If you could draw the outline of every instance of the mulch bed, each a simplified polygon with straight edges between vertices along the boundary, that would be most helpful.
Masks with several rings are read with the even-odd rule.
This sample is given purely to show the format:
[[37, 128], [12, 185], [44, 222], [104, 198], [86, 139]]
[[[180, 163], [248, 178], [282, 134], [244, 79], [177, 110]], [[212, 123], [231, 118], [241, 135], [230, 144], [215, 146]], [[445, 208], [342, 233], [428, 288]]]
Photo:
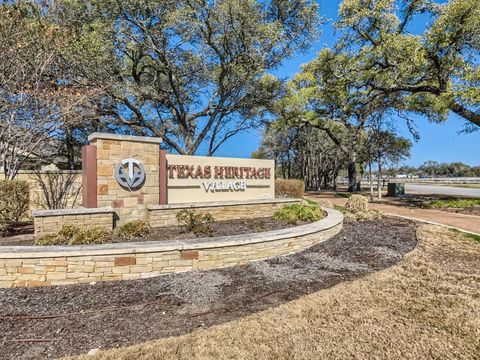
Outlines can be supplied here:
[[[244, 234], [289, 228], [294, 226], [298, 226], [306, 224], [305, 222], [299, 222], [296, 224], [290, 224], [284, 221], [276, 221], [269, 217], [264, 218], [248, 219], [237, 219], [222, 221], [218, 221], [210, 224], [214, 237], [223, 236]], [[145, 237], [139, 238], [114, 238], [113, 242], [127, 242], [148, 241], [171, 240], [180, 240], [196, 238], [197, 236], [192, 232], [187, 232], [178, 226], [167, 226], [169, 227], [154, 228], [151, 234]], [[25, 229], [22, 227], [22, 233], [17, 233], [13, 236], [5, 237], [0, 237], [0, 246], [21, 245], [23, 246], [34, 245], [35, 241], [33, 233], [33, 225], [31, 225], [31, 233], [25, 233]], [[205, 236], [200, 234], [198, 236]]]
[[12, 235], [8, 236], [0, 236], [0, 246], [5, 245], [5, 246], [12, 245], [33, 245], [34, 241], [34, 230], [33, 221], [26, 221], [18, 224], [13, 230]]
[[377, 221], [346, 223], [343, 230], [336, 236], [303, 252], [231, 268], [174, 274], [143, 280], [38, 288], [0, 289], [0, 342], [2, 346], [0, 359], [43, 359], [85, 353], [92, 349], [126, 346], [150, 340], [188, 333], [196, 329], [222, 323], [296, 299], [302, 296], [388, 267], [400, 261], [416, 244], [415, 227], [414, 223], [398, 219], [387, 219]]
[[[221, 221], [217, 221], [209, 225], [212, 228], [214, 237], [235, 235], [262, 232], [266, 231], [283, 229], [306, 224], [305, 222], [299, 222], [296, 224], [290, 224], [284, 221], [278, 221], [274, 220], [270, 217], [263, 217], [265, 218], [247, 219], [237, 219]], [[191, 239], [197, 237], [193, 232], [185, 232], [180, 226], [168, 226], [170, 227], [154, 228], [151, 234], [144, 238], [131, 239], [130, 241], [164, 240], [178, 240]], [[201, 237], [204, 236], [200, 234], [197, 236]]]

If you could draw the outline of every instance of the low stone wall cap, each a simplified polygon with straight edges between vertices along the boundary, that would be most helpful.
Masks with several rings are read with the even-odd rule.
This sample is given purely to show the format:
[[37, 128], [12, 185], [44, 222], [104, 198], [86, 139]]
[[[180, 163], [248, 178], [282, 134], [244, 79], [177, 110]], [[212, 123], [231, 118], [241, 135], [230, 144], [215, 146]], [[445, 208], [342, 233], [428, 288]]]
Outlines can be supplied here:
[[108, 207], [104, 207], [102, 208], [78, 208], [66, 209], [44, 210], [37, 210], [32, 212], [32, 217], [44, 217], [57, 216], [80, 215], [98, 214], [111, 213], [115, 213], [115, 209]]
[[98, 139], [125, 141], [137, 142], [150, 143], [160, 144], [162, 142], [162, 138], [154, 137], [140, 136], [126, 135], [106, 133], [100, 133], [96, 132], [88, 136], [88, 141], [91, 143]]
[[265, 198], [263, 199], [239, 200], [223, 201], [201, 202], [181, 203], [177, 203], [161, 205], [150, 205], [146, 208], [149, 210], [158, 210], [175, 209], [190, 208], [213, 207], [230, 206], [256, 204], [263, 204], [286, 203], [293, 203], [302, 201], [302, 198]]

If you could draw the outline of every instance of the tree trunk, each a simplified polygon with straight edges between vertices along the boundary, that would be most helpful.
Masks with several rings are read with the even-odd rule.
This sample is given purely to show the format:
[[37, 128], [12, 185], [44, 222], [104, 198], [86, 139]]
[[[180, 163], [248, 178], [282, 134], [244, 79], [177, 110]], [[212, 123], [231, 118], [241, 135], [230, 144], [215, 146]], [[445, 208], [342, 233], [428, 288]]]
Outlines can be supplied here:
[[377, 196], [379, 200], [380, 200], [382, 196], [381, 175], [382, 177], [382, 163], [380, 159], [378, 159], [378, 175], [377, 192], [378, 192]]
[[66, 131], [65, 142], [66, 149], [67, 165], [69, 170], [74, 170], [75, 168], [75, 146], [73, 133], [73, 129], [69, 126]]
[[370, 197], [373, 202], [374, 193], [373, 188], [373, 180], [372, 165], [370, 161], [369, 164], [369, 179], [370, 193]]
[[333, 177], [333, 190], [336, 191], [337, 191], [337, 185], [338, 171], [339, 170], [335, 169]]
[[351, 160], [348, 164], [348, 192], [352, 192], [356, 191], [357, 187], [357, 180], [356, 175], [357, 177], [356, 168], [356, 162], [355, 160]]
[[364, 168], [363, 164], [360, 164], [360, 176], [357, 182], [357, 187], [356, 191], [362, 191], [362, 180], [364, 176]]

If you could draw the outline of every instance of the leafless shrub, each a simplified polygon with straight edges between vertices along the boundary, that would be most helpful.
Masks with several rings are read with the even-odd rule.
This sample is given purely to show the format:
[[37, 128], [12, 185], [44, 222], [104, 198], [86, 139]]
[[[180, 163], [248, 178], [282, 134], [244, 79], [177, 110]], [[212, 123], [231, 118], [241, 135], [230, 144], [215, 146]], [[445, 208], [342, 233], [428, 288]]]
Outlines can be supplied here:
[[76, 184], [77, 175], [76, 172], [55, 170], [50, 170], [46, 171], [34, 171], [34, 178], [36, 183], [41, 190], [43, 196], [43, 200], [41, 203], [41, 207], [49, 209], [59, 209], [71, 207], [71, 205], [76, 203], [80, 195], [81, 189], [81, 185]]
[[305, 184], [303, 180], [291, 179], [275, 179], [275, 192], [277, 197], [293, 197], [298, 198], [304, 195], [305, 188]]

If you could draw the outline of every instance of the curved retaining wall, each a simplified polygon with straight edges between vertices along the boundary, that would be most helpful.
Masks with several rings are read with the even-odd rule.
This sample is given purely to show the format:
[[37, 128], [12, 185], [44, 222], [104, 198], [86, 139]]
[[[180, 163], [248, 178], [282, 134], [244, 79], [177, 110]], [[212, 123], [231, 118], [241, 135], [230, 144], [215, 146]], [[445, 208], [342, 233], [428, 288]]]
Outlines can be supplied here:
[[52, 246], [46, 247], [20, 246], [0, 247], [0, 287], [15, 287], [61, 285], [102, 281], [139, 279], [157, 276], [166, 273], [233, 266], [247, 263], [253, 261], [300, 251], [326, 240], [339, 232], [343, 224], [343, 215], [334, 209], [325, 209], [328, 216], [318, 222], [286, 229], [257, 233], [224, 237], [168, 241], [77, 246]]

